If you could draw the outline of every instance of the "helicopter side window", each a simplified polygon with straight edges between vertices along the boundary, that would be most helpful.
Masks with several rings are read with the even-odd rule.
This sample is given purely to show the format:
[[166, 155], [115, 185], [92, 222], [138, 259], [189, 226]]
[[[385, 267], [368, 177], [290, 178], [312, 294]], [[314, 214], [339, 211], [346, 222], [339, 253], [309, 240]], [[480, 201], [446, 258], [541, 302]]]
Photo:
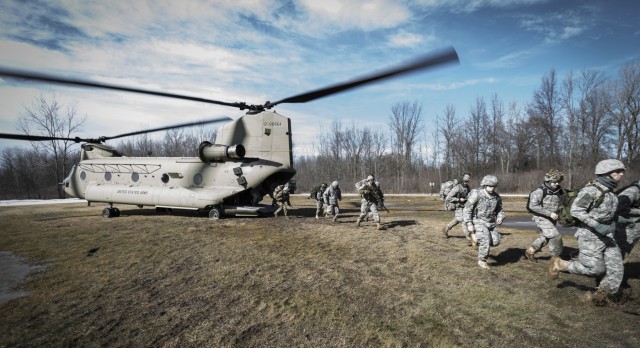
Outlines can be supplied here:
[[193, 180], [194, 184], [197, 185], [201, 185], [203, 180], [202, 175], [198, 173], [199, 174], [194, 175]]
[[85, 180], [87, 175], [85, 171], [82, 171], [80, 174], [80, 178], [83, 182]]
[[112, 177], [112, 173], [110, 172], [105, 172], [104, 178], [106, 181], [110, 181]]
[[161, 181], [164, 183], [168, 183], [168, 182], [170, 178], [168, 174], [167, 173], [163, 173], [161, 177]]
[[139, 179], [139, 173], [135, 172], [133, 172], [131, 176], [131, 180], [134, 182], [137, 182]]

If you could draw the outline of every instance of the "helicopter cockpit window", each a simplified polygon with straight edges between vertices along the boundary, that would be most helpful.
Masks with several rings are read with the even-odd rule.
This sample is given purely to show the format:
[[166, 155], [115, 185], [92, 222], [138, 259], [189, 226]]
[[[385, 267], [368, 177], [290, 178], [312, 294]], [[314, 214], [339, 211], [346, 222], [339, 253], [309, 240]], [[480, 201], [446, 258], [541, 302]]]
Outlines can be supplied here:
[[139, 173], [135, 172], [133, 172], [131, 176], [131, 180], [134, 182], [137, 182], [139, 179]]
[[163, 173], [161, 177], [161, 181], [164, 183], [168, 183], [168, 182], [170, 178], [168, 174], [167, 173]]
[[112, 173], [110, 172], [105, 172], [104, 178], [106, 181], [110, 181], [112, 177]]
[[197, 185], [201, 185], [203, 180], [203, 179], [202, 175], [198, 173], [199, 174], [194, 175], [193, 180], [194, 184]]

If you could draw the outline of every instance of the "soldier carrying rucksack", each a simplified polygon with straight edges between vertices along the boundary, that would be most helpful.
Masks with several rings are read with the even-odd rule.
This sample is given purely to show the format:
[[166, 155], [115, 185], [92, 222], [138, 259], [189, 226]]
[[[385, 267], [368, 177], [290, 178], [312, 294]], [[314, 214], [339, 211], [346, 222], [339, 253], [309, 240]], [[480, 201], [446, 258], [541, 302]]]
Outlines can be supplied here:
[[328, 186], [326, 183], [323, 183], [320, 185], [315, 186], [311, 189], [309, 198], [316, 200], [316, 216], [315, 214], [316, 219], [319, 219], [320, 215], [324, 216], [324, 200], [323, 195]]
[[527, 208], [533, 215], [532, 219], [536, 224], [540, 231], [540, 235], [535, 239], [530, 247], [525, 250], [525, 258], [535, 263], [535, 253], [539, 252], [544, 246], [548, 246], [550, 255], [558, 257], [562, 253], [563, 247], [562, 237], [556, 227], [559, 216], [558, 212], [563, 202], [567, 200], [566, 191], [559, 185], [563, 180], [563, 173], [555, 169], [551, 169], [545, 174], [543, 184], [531, 192], [527, 204]]
[[280, 185], [275, 188], [273, 195], [274, 200], [279, 207], [274, 213], [274, 216], [277, 217], [278, 213], [282, 210], [286, 218], [288, 218], [288, 213], [287, 206], [292, 207], [290, 202], [289, 187], [284, 185]]
[[[445, 206], [447, 210], [455, 211], [454, 217], [442, 230], [444, 238], [448, 238], [448, 233], [454, 226], [463, 221], [463, 209], [470, 191], [469, 183], [470, 179], [470, 174], [464, 173], [460, 179], [460, 183], [456, 184], [448, 193], [445, 198]], [[470, 240], [469, 233], [463, 223], [462, 228], [463, 233], [468, 240]]]
[[553, 278], [557, 278], [559, 272], [566, 272], [574, 274], [580, 274], [597, 277], [602, 277], [595, 292], [587, 294], [596, 305], [605, 305], [611, 300], [615, 301], [619, 298], [621, 285], [624, 273], [624, 268], [620, 249], [614, 237], [618, 199], [613, 192], [624, 175], [625, 167], [621, 161], [614, 159], [608, 159], [599, 162], [595, 167], [596, 179], [580, 190], [571, 207], [571, 213], [580, 223], [574, 237], [578, 239], [579, 254], [577, 260], [566, 261], [556, 256], [552, 257], [548, 269], [549, 275]]

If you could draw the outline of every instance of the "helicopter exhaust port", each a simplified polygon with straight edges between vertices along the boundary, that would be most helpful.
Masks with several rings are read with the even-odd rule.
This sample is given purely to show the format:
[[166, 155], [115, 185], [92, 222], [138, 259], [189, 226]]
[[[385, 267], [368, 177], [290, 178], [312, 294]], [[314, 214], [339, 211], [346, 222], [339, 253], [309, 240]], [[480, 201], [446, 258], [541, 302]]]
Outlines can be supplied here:
[[223, 161], [226, 159], [241, 159], [245, 157], [246, 151], [242, 144], [233, 145], [229, 146], [217, 144], [213, 144], [208, 141], [204, 141], [199, 145], [198, 150], [198, 155], [202, 162]]

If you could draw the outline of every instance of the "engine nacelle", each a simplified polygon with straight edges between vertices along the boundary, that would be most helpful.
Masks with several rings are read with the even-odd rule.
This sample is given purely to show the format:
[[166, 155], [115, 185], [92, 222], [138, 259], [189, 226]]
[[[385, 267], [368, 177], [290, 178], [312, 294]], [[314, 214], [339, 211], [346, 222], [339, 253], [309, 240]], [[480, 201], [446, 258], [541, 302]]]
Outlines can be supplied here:
[[204, 141], [199, 145], [198, 150], [198, 155], [202, 162], [223, 161], [226, 159], [241, 159], [245, 157], [246, 151], [242, 144], [232, 145], [230, 146], [217, 144], [213, 144], [207, 141]]

